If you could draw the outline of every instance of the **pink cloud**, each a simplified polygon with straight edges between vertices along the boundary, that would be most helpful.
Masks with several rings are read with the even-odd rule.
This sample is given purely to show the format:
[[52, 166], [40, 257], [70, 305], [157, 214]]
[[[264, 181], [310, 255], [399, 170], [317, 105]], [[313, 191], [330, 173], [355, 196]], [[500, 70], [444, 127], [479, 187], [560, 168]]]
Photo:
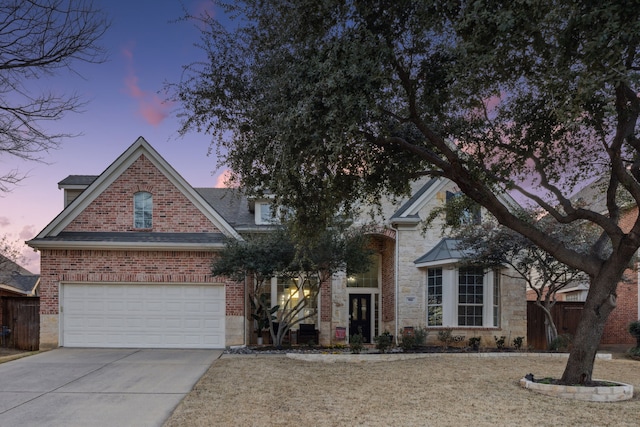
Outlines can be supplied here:
[[0, 227], [5, 227], [9, 225], [10, 225], [11, 222], [10, 222], [9, 218], [5, 217], [0, 217]]
[[159, 125], [169, 115], [169, 111], [171, 107], [171, 103], [165, 102], [159, 97], [155, 93], [147, 91], [141, 88], [138, 76], [134, 66], [134, 61], [133, 48], [128, 46], [122, 49], [122, 53], [127, 61], [127, 75], [125, 76], [124, 83], [127, 94], [132, 98], [138, 102], [138, 114], [148, 123], [155, 126]]
[[30, 240], [30, 239], [34, 238], [37, 234], [33, 225], [28, 225], [21, 228], [23, 229], [19, 231], [18, 235], [20, 239]]
[[219, 174], [215, 181], [214, 186], [216, 188], [225, 188], [230, 187], [229, 183], [228, 181], [231, 176], [231, 171], [229, 170], [224, 170], [223, 172]]
[[214, 3], [210, 1], [201, 1], [195, 5], [196, 16], [203, 15], [214, 17], [216, 14]]

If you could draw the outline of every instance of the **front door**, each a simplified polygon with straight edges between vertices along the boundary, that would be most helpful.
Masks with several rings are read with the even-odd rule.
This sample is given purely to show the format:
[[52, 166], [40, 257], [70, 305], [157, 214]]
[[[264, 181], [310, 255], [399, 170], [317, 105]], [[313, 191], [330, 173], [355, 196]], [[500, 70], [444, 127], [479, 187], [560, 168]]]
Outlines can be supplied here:
[[371, 294], [350, 294], [350, 306], [349, 304], [350, 313], [349, 334], [353, 335], [361, 331], [365, 343], [371, 343], [371, 318], [372, 314], [371, 299]]

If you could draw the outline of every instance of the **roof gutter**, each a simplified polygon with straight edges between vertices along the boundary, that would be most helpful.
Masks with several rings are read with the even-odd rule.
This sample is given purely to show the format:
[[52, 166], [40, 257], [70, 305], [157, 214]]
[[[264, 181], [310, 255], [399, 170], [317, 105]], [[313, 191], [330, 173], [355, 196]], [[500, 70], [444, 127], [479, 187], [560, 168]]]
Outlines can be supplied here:
[[202, 250], [219, 250], [225, 247], [225, 243], [204, 243], [200, 244], [188, 243], [169, 243], [147, 242], [95, 242], [73, 241], [44, 241], [30, 240], [25, 243], [35, 249], [68, 249], [91, 250], [116, 250], [120, 249], [125, 250], [160, 250], [164, 251], [169, 250], [179, 251]]

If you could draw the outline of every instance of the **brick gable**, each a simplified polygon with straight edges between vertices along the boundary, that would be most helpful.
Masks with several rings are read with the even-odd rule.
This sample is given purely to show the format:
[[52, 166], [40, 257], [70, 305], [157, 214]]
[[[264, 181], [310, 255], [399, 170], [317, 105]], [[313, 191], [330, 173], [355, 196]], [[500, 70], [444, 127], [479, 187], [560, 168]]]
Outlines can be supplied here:
[[65, 228], [65, 231], [102, 232], [115, 232], [136, 231], [133, 227], [133, 197], [136, 192], [147, 191], [153, 195], [153, 232], [216, 232], [220, 231], [168, 178], [157, 169], [149, 159], [142, 155]]

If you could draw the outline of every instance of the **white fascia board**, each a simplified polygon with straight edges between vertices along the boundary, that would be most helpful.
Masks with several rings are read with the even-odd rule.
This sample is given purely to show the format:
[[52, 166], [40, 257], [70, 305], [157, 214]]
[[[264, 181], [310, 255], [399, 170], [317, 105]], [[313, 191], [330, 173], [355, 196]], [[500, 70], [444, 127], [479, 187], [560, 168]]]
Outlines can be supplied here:
[[225, 247], [225, 243], [196, 244], [192, 243], [165, 243], [165, 244], [153, 242], [128, 243], [116, 242], [68, 242], [54, 241], [46, 242], [34, 243], [28, 242], [31, 247], [38, 249], [68, 249], [91, 250], [143, 250], [150, 251], [154, 250], [163, 251], [171, 250], [176, 251], [207, 250], [219, 250]]
[[449, 180], [444, 178], [438, 178], [438, 182], [437, 182], [432, 185], [403, 212], [399, 217], [395, 219], [403, 218], [418, 214], [418, 213], [431, 198], [435, 197], [436, 194], [446, 185]]
[[459, 263], [461, 259], [454, 258], [450, 258], [452, 259], [445, 259], [441, 260], [418, 263], [414, 264], [418, 268], [434, 267], [439, 266], [447, 266], [453, 264]]
[[408, 227], [406, 226], [411, 226], [411, 228], [413, 228], [422, 222], [422, 219], [418, 217], [413, 216], [411, 217], [400, 217], [392, 218], [389, 222], [393, 225], [398, 225]]

